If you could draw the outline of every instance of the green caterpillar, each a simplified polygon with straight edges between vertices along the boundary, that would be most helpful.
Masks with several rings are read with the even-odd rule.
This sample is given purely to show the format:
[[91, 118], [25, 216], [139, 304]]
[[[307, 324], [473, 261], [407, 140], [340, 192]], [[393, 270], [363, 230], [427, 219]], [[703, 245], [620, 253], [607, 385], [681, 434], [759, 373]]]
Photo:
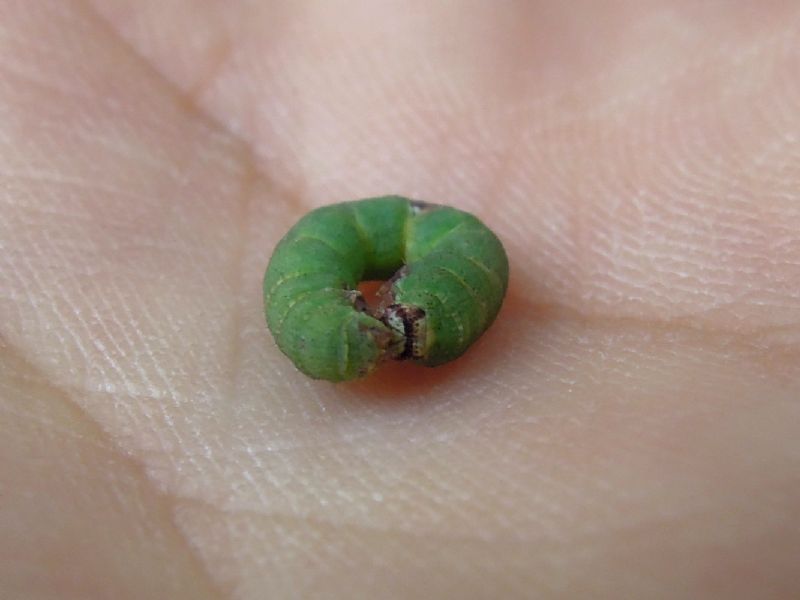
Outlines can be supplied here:
[[[298, 369], [313, 378], [340, 381], [362, 377], [373, 371], [379, 363], [386, 359], [413, 360], [428, 366], [437, 366], [459, 357], [491, 325], [501, 306], [508, 283], [508, 260], [500, 240], [475, 216], [456, 209], [414, 201], [398, 196], [388, 196], [325, 206], [306, 214], [277, 245], [264, 277], [264, 299], [267, 322], [279, 348], [294, 362]], [[379, 307], [369, 309], [357, 287], [360, 281], [387, 280], [379, 292]]]

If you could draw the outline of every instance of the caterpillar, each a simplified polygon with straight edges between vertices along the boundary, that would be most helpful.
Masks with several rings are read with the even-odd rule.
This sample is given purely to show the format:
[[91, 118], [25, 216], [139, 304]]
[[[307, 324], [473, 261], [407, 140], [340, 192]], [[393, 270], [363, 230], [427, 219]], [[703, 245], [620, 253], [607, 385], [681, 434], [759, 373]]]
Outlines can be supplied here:
[[[307, 376], [336, 382], [364, 377], [385, 360], [412, 360], [427, 366], [437, 366], [461, 356], [493, 322], [503, 302], [508, 282], [508, 260], [501, 241], [478, 218], [460, 210], [393, 195], [329, 205], [313, 210], [300, 219], [278, 243], [269, 262], [263, 281], [266, 321], [278, 347]], [[378, 307], [370, 308], [356, 286], [363, 281], [385, 281], [378, 293]]]

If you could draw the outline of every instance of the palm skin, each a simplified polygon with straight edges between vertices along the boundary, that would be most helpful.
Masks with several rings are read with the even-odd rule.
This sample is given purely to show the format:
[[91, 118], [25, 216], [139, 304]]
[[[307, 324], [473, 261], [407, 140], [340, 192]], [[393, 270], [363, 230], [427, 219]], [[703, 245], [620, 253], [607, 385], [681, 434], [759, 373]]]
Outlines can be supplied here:
[[[467, 2], [82, 2], [2, 0], [0, 9], [0, 465], [0, 596], [12, 598], [516, 597], [779, 598], [800, 595], [800, 470], [800, 9], [792, 2]], [[276, 349], [263, 322], [260, 282], [271, 249], [292, 222], [314, 205], [390, 192], [451, 204], [478, 214], [506, 243], [512, 270], [509, 296], [496, 324], [465, 357], [438, 370], [394, 364], [366, 381], [337, 385], [307, 380]]]

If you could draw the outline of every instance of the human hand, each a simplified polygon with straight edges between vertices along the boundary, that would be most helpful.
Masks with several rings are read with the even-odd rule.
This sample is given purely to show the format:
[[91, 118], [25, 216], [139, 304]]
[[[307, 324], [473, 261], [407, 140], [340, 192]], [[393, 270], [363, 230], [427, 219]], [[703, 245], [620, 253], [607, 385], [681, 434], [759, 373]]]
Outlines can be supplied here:
[[[795, 2], [369, 2], [79, 2], [4, 0], [0, 6], [0, 508], [0, 596], [13, 598], [562, 597], [789, 597], [799, 595], [800, 239], [800, 10]], [[512, 269], [509, 296], [494, 327], [461, 359], [440, 369], [391, 364], [361, 383], [334, 385], [302, 377], [276, 348], [263, 321], [260, 283], [273, 244], [302, 213], [319, 204], [390, 193], [453, 205], [478, 214], [505, 241]]]

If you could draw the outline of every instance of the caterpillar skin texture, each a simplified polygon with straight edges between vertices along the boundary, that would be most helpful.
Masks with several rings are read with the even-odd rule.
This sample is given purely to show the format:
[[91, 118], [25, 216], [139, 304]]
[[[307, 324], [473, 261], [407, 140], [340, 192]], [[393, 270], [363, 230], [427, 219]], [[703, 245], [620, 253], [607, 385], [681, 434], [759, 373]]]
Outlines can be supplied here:
[[[459, 357], [493, 322], [505, 296], [508, 279], [508, 260], [500, 240], [475, 216], [453, 208], [417, 202], [398, 196], [387, 196], [320, 207], [301, 218], [278, 244], [265, 272], [264, 297], [267, 323], [279, 348], [294, 362], [298, 369], [312, 378], [339, 381], [355, 379], [371, 373], [379, 363], [387, 359], [412, 360], [428, 366], [437, 366]], [[379, 306], [371, 311], [356, 287], [361, 281], [386, 280], [379, 293]]]

